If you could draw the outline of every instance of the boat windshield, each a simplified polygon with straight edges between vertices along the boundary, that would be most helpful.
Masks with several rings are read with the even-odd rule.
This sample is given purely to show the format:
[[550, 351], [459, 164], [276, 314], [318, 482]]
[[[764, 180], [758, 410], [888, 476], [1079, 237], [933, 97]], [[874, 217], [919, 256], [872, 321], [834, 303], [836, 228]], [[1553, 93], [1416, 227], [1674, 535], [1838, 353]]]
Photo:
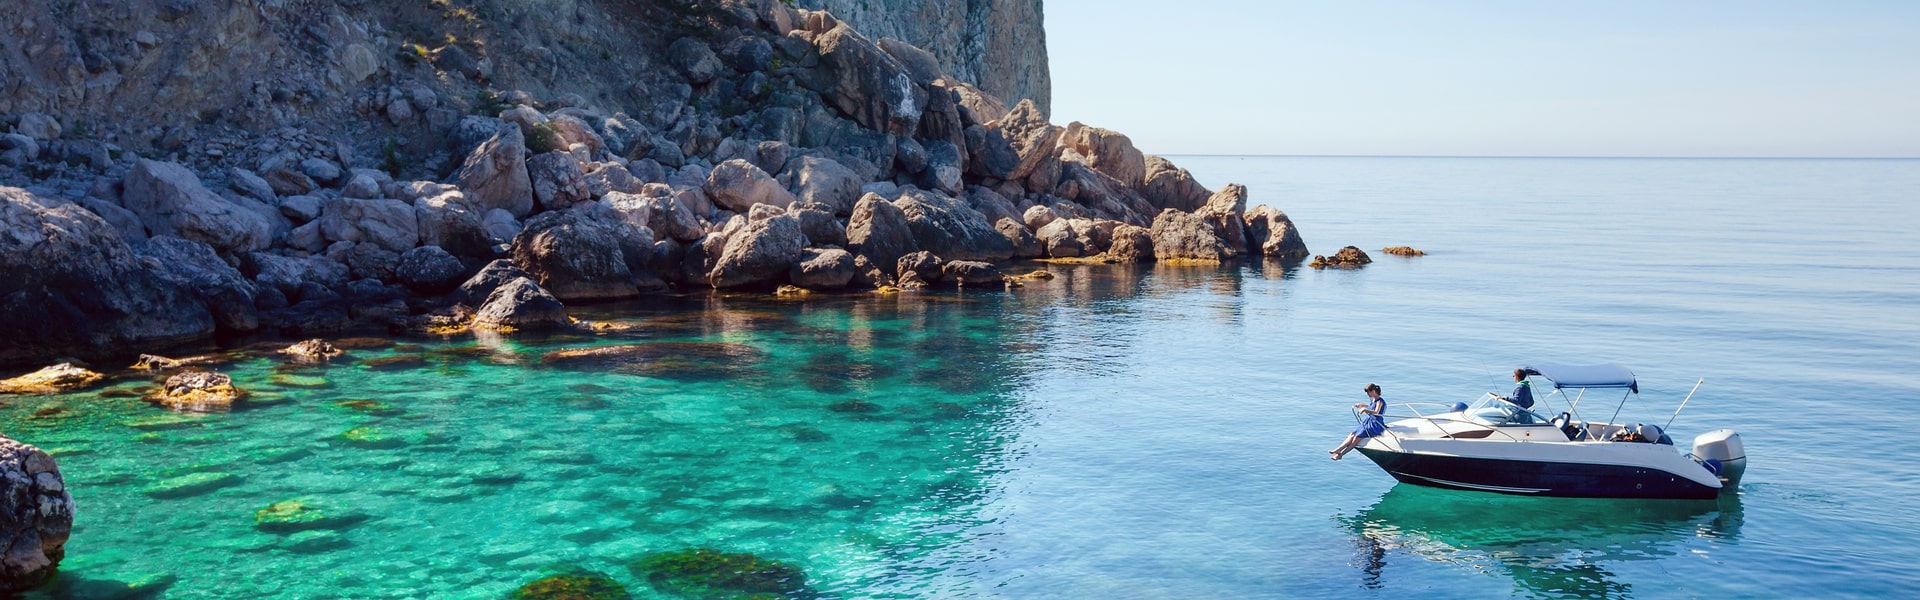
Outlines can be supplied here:
[[1469, 405], [1462, 413], [1467, 420], [1491, 426], [1548, 424], [1549, 420], [1531, 411], [1520, 407], [1499, 396], [1488, 393]]

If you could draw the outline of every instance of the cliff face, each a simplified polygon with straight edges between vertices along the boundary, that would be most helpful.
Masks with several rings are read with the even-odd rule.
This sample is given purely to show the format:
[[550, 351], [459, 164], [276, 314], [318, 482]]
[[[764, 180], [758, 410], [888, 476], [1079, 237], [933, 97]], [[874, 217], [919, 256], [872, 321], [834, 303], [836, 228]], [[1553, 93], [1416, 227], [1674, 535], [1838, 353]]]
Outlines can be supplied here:
[[1031, 99], [1044, 113], [1050, 113], [1050, 77], [1044, 28], [1042, 0], [970, 0], [951, 2], [927, 2], [919, 0], [801, 0], [800, 5], [825, 9], [872, 38], [892, 37], [933, 52], [949, 75], [972, 84], [1003, 99], [1010, 106], [1022, 99]]

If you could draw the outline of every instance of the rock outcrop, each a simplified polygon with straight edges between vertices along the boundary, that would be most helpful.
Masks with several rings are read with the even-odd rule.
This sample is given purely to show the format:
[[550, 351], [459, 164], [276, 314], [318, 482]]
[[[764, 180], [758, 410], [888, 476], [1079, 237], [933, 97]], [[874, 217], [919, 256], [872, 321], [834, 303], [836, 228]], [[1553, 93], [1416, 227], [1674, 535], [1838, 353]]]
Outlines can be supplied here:
[[621, 231], [608, 224], [593, 220], [583, 211], [557, 211], [541, 213], [529, 220], [524, 230], [512, 240], [513, 263], [532, 276], [540, 286], [563, 301], [590, 301], [623, 299], [639, 295], [639, 289], [624, 257]]
[[947, 73], [961, 81], [979, 86], [984, 92], [1012, 101], [1031, 98], [1041, 110], [1050, 110], [1050, 82], [1041, 0], [1006, 0], [987, 3], [941, 3], [845, 0], [800, 0], [802, 5], [826, 10], [875, 39], [894, 38], [926, 50]]
[[0, 436], [0, 548], [6, 549], [0, 556], [0, 592], [18, 592], [38, 585], [54, 574], [64, 555], [65, 545], [71, 533], [76, 509], [61, 472], [54, 459], [39, 448]]
[[70, 353], [102, 355], [128, 349], [198, 339], [214, 332], [214, 319], [204, 303], [191, 291], [147, 269], [110, 224], [78, 205], [45, 199], [18, 188], [0, 187], [0, 273], [8, 274], [0, 282], [0, 331], [0, 363], [36, 362]]

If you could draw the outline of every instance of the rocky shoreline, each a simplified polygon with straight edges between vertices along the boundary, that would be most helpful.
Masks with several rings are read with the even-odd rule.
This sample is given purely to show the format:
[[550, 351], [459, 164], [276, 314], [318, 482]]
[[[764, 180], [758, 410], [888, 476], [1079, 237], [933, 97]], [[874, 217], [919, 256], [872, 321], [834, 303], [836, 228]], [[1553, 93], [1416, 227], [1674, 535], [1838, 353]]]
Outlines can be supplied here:
[[[425, 87], [394, 87], [386, 101], [358, 105], [416, 137], [443, 136], [463, 159], [441, 178], [404, 179], [421, 169], [372, 169], [350, 148], [267, 132], [248, 142], [201, 146], [199, 160], [140, 155], [71, 134], [57, 116], [37, 112], [10, 117], [0, 180], [25, 186], [0, 188], [0, 308], [15, 316], [0, 327], [0, 364], [41, 365], [61, 357], [127, 356], [148, 348], [262, 331], [293, 337], [333, 334], [355, 327], [448, 332], [470, 327], [522, 329], [570, 326], [564, 305], [629, 299], [673, 289], [854, 290], [1002, 284], [994, 265], [1015, 259], [1092, 257], [1111, 262], [1217, 262], [1245, 255], [1296, 258], [1308, 255], [1292, 222], [1279, 209], [1247, 208], [1244, 186], [1208, 190], [1171, 162], [1142, 152], [1120, 133], [1076, 123], [1053, 125], [1031, 100], [1007, 103], [944, 72], [932, 55], [900, 40], [872, 41], [827, 13], [768, 2], [723, 3], [729, 15], [669, 44], [664, 57], [687, 100], [641, 119], [587, 104], [578, 96], [486, 91], [475, 103], [455, 102]], [[724, 119], [701, 106], [733, 104], [740, 113]], [[420, 67], [444, 75], [451, 64]], [[107, 158], [76, 161], [75, 152]]]

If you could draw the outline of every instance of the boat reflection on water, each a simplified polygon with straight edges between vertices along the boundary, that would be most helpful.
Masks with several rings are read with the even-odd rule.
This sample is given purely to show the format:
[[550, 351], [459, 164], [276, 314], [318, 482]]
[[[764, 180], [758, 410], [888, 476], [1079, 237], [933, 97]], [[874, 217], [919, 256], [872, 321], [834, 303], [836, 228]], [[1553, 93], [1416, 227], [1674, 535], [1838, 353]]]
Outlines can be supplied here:
[[1359, 514], [1338, 519], [1352, 534], [1356, 551], [1354, 564], [1362, 570], [1362, 587], [1377, 589], [1387, 586], [1383, 577], [1390, 559], [1407, 555], [1485, 572], [1505, 572], [1513, 579], [1518, 593], [1540, 597], [1623, 598], [1633, 596], [1631, 587], [1608, 568], [1626, 561], [1663, 559], [1709, 547], [1705, 542], [1737, 539], [1743, 516], [1738, 494], [1727, 494], [1717, 500], [1643, 500], [1521, 497], [1447, 490], [1399, 484]]

